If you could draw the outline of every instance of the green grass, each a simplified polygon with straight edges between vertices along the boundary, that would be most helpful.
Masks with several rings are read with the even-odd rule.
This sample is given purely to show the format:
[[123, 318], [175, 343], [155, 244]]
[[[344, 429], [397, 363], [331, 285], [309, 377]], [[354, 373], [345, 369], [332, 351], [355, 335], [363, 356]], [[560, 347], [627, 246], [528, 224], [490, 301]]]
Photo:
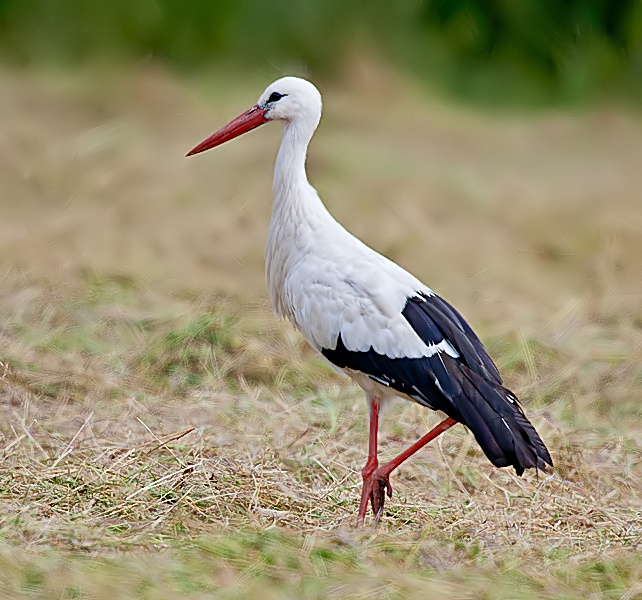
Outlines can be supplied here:
[[604, 558], [587, 565], [543, 557], [546, 574], [534, 565], [524, 566], [509, 558], [495, 557], [492, 563], [478, 560], [484, 548], [470, 547], [450, 539], [436, 541], [420, 536], [402, 542], [388, 535], [372, 537], [344, 534], [298, 536], [286, 531], [251, 530], [203, 538], [185, 547], [177, 547], [154, 556], [114, 556], [99, 563], [79, 555], [64, 558], [54, 553], [27, 560], [22, 553], [0, 550], [1, 582], [7, 598], [201, 598], [206, 597], [229, 598], [321, 598], [334, 597], [357, 598], [422, 598], [446, 594], [451, 598], [537, 599], [542, 598], [639, 598], [641, 572], [639, 562], [632, 557]]
[[5, 64], [86, 64], [88, 60], [114, 62], [154, 59], [183, 71], [225, 66], [245, 75], [258, 71], [276, 76], [284, 70], [333, 77], [346, 71], [346, 56], [362, 53], [386, 60], [415, 77], [460, 98], [495, 105], [539, 106], [562, 102], [579, 105], [614, 97], [639, 99], [641, 70], [639, 38], [642, 32], [642, 10], [635, 0], [622, 0], [606, 3], [595, 0], [572, 0], [562, 3], [522, 0], [518, 6], [467, 0], [381, 3], [365, 7], [339, 0], [311, 0], [232, 3], [208, 0], [188, 0], [179, 6], [171, 0], [113, 0], [109, 3], [96, 3], [83, 0], [32, 0], [28, 4], [20, 0], [4, 0], [0, 5], [0, 60]]
[[[184, 160], [185, 151], [255, 99], [257, 91], [220, 78], [194, 86], [153, 68], [117, 75], [0, 72], [4, 93], [0, 151], [0, 314], [0, 597], [13, 598], [336, 598], [635, 598], [642, 597], [641, 424], [640, 237], [638, 233], [642, 122], [617, 107], [578, 114], [557, 113], [524, 117], [469, 112], [429, 100], [377, 65], [369, 65], [371, 77], [324, 89], [326, 114], [311, 149], [309, 173], [335, 215], [361, 237], [407, 267], [452, 301], [473, 323], [552, 452], [554, 472], [520, 478], [490, 465], [466, 430], [457, 426], [400, 468], [392, 478], [394, 492], [378, 528], [355, 529], [355, 514], [367, 444], [366, 413], [362, 393], [319, 360], [290, 326], [272, 317], [263, 285], [263, 246], [270, 207], [270, 176], [278, 131], [265, 129], [198, 159]], [[381, 457], [391, 457], [425, 433], [439, 416], [404, 401], [383, 416]], [[394, 99], [374, 93], [378, 81], [398, 90]], [[206, 91], [227, 84], [226, 93]]]

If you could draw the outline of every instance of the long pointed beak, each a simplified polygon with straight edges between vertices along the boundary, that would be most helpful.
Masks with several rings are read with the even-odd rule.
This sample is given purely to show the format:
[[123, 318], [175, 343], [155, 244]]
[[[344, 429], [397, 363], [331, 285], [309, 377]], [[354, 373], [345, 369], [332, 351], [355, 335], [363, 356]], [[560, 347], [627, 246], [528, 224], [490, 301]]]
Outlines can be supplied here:
[[226, 142], [267, 122], [268, 120], [265, 116], [267, 110], [256, 105], [236, 118], [191, 150], [186, 156], [191, 156], [213, 148]]

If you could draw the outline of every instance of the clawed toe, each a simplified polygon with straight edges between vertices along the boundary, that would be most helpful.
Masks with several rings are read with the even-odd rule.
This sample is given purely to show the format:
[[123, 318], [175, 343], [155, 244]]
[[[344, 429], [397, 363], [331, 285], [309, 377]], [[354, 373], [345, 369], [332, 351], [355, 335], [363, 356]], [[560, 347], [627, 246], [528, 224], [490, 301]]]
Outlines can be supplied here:
[[357, 520], [357, 528], [363, 525], [369, 503], [372, 507], [375, 523], [378, 524], [383, 513], [386, 495], [391, 499], [393, 490], [389, 480], [390, 474], [403, 462], [432, 440], [457, 423], [453, 418], [448, 417], [432, 429], [418, 441], [392, 460], [379, 467], [377, 455], [377, 439], [379, 408], [379, 399], [369, 397], [370, 407], [370, 430], [368, 452], [368, 460], [362, 470], [363, 484]]
[[370, 503], [374, 516], [375, 524], [378, 524], [383, 513], [385, 503], [386, 495], [390, 498], [392, 497], [392, 487], [387, 474], [380, 473], [376, 469], [369, 477], [364, 478], [362, 494], [362, 499], [357, 522], [358, 526], [362, 525], [364, 521], [368, 503]]

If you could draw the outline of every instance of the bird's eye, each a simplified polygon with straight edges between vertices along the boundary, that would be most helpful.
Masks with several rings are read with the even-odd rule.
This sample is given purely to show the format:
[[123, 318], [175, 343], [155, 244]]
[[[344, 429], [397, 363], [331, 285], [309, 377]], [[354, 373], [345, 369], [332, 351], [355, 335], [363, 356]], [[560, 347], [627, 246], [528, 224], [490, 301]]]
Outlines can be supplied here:
[[272, 92], [267, 101], [269, 103], [275, 102], [279, 100], [283, 97], [287, 95], [288, 94], [281, 94], [277, 92]]

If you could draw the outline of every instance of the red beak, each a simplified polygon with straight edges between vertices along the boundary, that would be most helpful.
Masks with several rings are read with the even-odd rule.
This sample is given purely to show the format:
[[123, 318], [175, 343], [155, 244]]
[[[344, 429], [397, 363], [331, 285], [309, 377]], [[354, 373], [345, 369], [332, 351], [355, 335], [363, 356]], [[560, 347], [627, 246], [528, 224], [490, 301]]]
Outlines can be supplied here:
[[236, 118], [191, 150], [186, 156], [191, 156], [215, 147], [224, 143], [269, 121], [265, 116], [267, 110], [255, 105], [247, 111]]

